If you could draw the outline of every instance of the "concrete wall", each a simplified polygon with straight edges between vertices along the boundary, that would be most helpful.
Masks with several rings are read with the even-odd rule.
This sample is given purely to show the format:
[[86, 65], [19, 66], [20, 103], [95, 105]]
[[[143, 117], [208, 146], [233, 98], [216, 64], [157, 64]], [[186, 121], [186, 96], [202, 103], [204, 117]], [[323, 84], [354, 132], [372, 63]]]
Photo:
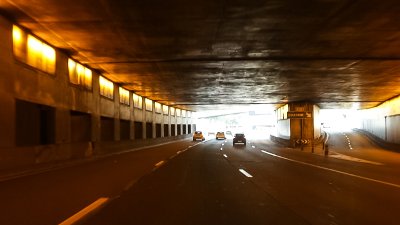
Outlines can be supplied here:
[[[103, 145], [104, 139], [109, 146], [122, 140], [135, 142], [138, 135], [142, 138], [147, 137], [135, 133], [145, 133], [146, 123], [150, 123], [153, 127], [161, 127], [157, 124], [168, 124], [167, 131], [173, 125], [177, 126], [176, 122], [185, 124], [194, 122], [191, 118], [177, 119], [173, 116], [160, 114], [133, 107], [132, 95], [130, 98], [130, 106], [119, 103], [119, 87], [114, 84], [114, 99], [110, 99], [100, 96], [99, 89], [99, 74], [93, 71], [92, 78], [92, 90], [87, 90], [82, 87], [70, 83], [68, 75], [68, 56], [56, 49], [56, 74], [47, 74], [20, 61], [14, 57], [12, 39], [12, 23], [4, 18], [0, 17], [0, 103], [2, 107], [0, 111], [0, 169], [11, 168], [39, 163], [91, 156], [98, 153], [96, 148]], [[156, 129], [154, 129], [150, 138], [156, 137]], [[165, 136], [165, 132], [161, 132], [160, 136]], [[171, 132], [167, 132], [167, 136], [171, 136]], [[164, 131], [164, 126], [160, 128]]]
[[361, 129], [365, 130], [379, 138], [385, 141], [392, 143], [400, 144], [400, 97], [396, 97], [374, 108], [369, 109], [361, 111], [363, 120]]
[[277, 123], [277, 136], [281, 138], [288, 139], [290, 139], [290, 120], [288, 119], [284, 120], [278, 120]]

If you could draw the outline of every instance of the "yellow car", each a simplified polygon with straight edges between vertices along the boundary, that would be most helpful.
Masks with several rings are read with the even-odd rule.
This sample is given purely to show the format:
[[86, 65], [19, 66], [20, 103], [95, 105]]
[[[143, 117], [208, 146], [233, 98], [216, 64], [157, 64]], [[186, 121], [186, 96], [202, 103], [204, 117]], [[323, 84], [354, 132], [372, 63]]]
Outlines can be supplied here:
[[216, 140], [222, 139], [226, 139], [224, 132], [217, 132], [216, 136]]
[[195, 131], [193, 135], [193, 141], [200, 140], [204, 141], [205, 139], [201, 131]]

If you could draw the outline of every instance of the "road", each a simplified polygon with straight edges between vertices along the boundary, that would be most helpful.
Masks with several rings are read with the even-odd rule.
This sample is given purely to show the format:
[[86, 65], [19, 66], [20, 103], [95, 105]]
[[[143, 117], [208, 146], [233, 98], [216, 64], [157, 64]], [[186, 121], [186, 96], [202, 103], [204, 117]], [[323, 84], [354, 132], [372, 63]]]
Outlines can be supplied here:
[[232, 140], [210, 140], [203, 142], [184, 141], [144, 150], [113, 156], [85, 164], [0, 183], [0, 192], [2, 196], [0, 224], [59, 224], [63, 221], [71, 221], [72, 215], [92, 204], [91, 212], [82, 222], [87, 225], [120, 224], [309, 224], [398, 224], [397, 213], [400, 209], [400, 154], [379, 149], [358, 133], [330, 133], [331, 153], [329, 157], [277, 146], [267, 140], [248, 140], [247, 146], [239, 145], [232, 146]]

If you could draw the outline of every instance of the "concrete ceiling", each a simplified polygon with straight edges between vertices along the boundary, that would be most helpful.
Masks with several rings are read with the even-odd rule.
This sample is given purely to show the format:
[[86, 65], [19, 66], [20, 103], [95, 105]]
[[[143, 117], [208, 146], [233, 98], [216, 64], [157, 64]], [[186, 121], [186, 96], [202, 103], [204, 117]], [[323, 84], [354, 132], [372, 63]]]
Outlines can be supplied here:
[[56, 47], [64, 50], [80, 62], [100, 71], [107, 77], [128, 89], [162, 103], [196, 111], [229, 108], [234, 104], [242, 105], [255, 104], [269, 104], [276, 106], [287, 102], [312, 101], [324, 108], [369, 108], [400, 94], [400, 4], [398, 0], [202, 0], [195, 1], [181, 0], [87, 0], [71, 1], [43, 0], [9, 0], [0, 2], [1, 13]]

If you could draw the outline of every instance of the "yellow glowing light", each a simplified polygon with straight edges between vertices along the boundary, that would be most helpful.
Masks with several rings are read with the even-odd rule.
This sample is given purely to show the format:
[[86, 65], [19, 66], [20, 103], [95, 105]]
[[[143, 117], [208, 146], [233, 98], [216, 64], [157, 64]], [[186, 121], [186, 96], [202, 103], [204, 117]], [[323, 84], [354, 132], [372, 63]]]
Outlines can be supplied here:
[[47, 45], [43, 44], [43, 56], [49, 61], [54, 62], [55, 60], [55, 50], [51, 47]]
[[163, 105], [163, 112], [164, 114], [168, 114], [168, 109], [169, 107], [165, 105]]
[[145, 100], [145, 104], [146, 110], [151, 111], [152, 111], [152, 103], [153, 101], [147, 98]]
[[70, 78], [75, 72], [76, 66], [76, 62], [71, 59], [68, 59], [68, 66]]
[[122, 103], [129, 105], [129, 91], [121, 87], [119, 87], [120, 101]]
[[101, 76], [99, 77], [100, 89], [100, 93], [101, 95], [112, 99], [113, 97], [114, 87], [112, 82]]
[[19, 46], [22, 43], [23, 39], [23, 31], [18, 27], [14, 25], [13, 26], [13, 39], [14, 43], [18, 44]]
[[132, 95], [134, 104], [134, 107], [139, 108], [141, 109], [142, 107], [142, 97], [133, 93]]
[[36, 38], [30, 35], [28, 35], [28, 51], [32, 51], [32, 53], [39, 54], [41, 55], [42, 51], [42, 42], [40, 41]]
[[13, 29], [12, 33], [13, 37], [13, 51], [16, 57], [21, 60], [25, 62], [26, 58], [26, 36], [23, 30], [18, 27], [14, 25], [13, 24]]
[[78, 63], [76, 65], [76, 73], [77, 79], [80, 84], [82, 83], [82, 79], [84, 78], [85, 67]]
[[86, 68], [85, 71], [85, 79], [84, 83], [86, 87], [91, 88], [92, 84], [92, 72], [91, 70]]

